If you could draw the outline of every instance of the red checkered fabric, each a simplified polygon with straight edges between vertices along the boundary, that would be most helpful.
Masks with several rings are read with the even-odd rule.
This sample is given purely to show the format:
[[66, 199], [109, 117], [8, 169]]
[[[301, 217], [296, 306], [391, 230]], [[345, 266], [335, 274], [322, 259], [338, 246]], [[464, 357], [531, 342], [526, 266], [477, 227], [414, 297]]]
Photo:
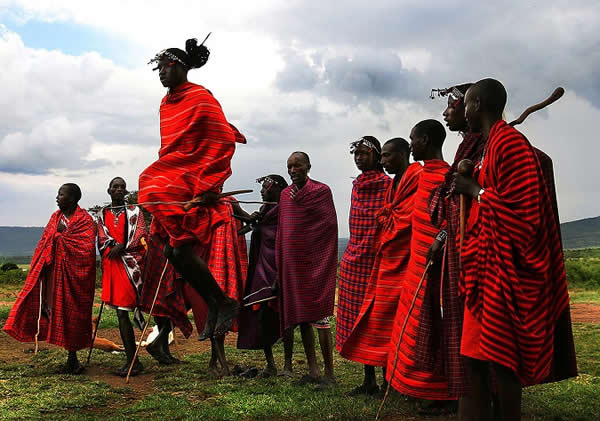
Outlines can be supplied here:
[[276, 259], [280, 285], [280, 316], [281, 330], [302, 323], [309, 323], [333, 315], [337, 265], [337, 219], [332, 194], [329, 186], [309, 178], [305, 185], [300, 190], [293, 184], [282, 191], [279, 208], [279, 218], [276, 242]]
[[480, 204], [472, 200], [466, 231], [462, 256], [462, 271], [459, 286], [467, 307], [480, 323], [481, 331], [479, 351], [486, 359], [510, 368], [515, 372], [524, 386], [546, 381], [552, 374], [552, 367], [558, 363], [570, 365], [570, 361], [558, 362], [554, 359], [555, 328], [560, 318], [568, 307], [569, 299], [559, 232], [546, 183], [536, 152], [526, 139], [517, 130], [500, 120], [491, 129], [488, 142], [488, 150], [481, 167], [477, 166], [474, 176], [485, 190]]
[[367, 287], [364, 300], [352, 331], [339, 353], [345, 358], [364, 364], [376, 366], [386, 366], [390, 338], [410, 253], [411, 227], [414, 194], [417, 188], [422, 166], [418, 163], [413, 163], [408, 168], [396, 186], [391, 183], [386, 194], [385, 204], [378, 213], [377, 218], [379, 226], [376, 243], [378, 247], [372, 272]]
[[[161, 147], [159, 153], [159, 159], [142, 172], [139, 179], [139, 202], [179, 202], [188, 201], [206, 192], [221, 192], [224, 182], [231, 174], [230, 163], [234, 153], [236, 140], [245, 142], [243, 136], [233, 126], [228, 123], [218, 102], [204, 87], [187, 82], [172, 90], [163, 98], [160, 108]], [[148, 204], [144, 206], [160, 224], [168, 234], [170, 244], [175, 247], [192, 241], [207, 247], [214, 228], [228, 219], [228, 209], [225, 203], [219, 202], [211, 206], [199, 206], [185, 211], [181, 205], [167, 204]]]
[[84, 210], [78, 207], [68, 222], [68, 226], [61, 234], [56, 229], [63, 215], [61, 211], [55, 212], [48, 223], [36, 248], [31, 263], [31, 267], [24, 286], [8, 316], [4, 329], [9, 335], [22, 342], [33, 342], [37, 331], [37, 322], [40, 311], [40, 284], [46, 279], [45, 284], [52, 283], [53, 298], [50, 316], [41, 318], [39, 340], [58, 345], [70, 351], [76, 351], [91, 346], [91, 327], [92, 308], [95, 286], [96, 257], [95, 250], [96, 226], [91, 216]]
[[[395, 389], [401, 393], [417, 398], [432, 400], [449, 400], [447, 377], [441, 371], [438, 357], [438, 365], [429, 370], [418, 367], [415, 361], [415, 344], [419, 331], [419, 322], [422, 313], [429, 313], [429, 319], [440, 320], [439, 301], [437, 306], [429, 306], [424, 301], [425, 289], [429, 283], [439, 286], [439, 273], [430, 272], [430, 279], [425, 278], [410, 315], [409, 311], [426, 267], [429, 247], [438, 233], [438, 229], [431, 223], [428, 206], [428, 201], [431, 191], [442, 183], [450, 166], [442, 160], [429, 160], [424, 162], [424, 167], [420, 177], [417, 190], [414, 196], [414, 207], [412, 215], [412, 233], [408, 266], [404, 278], [396, 315], [392, 331], [386, 374], [387, 379]], [[406, 322], [406, 327], [401, 341], [399, 342], [400, 333]]]
[[337, 314], [336, 323], [336, 349], [341, 350], [354, 325], [364, 298], [365, 291], [375, 258], [375, 236], [377, 227], [376, 212], [383, 206], [387, 189], [392, 179], [380, 170], [363, 171], [353, 182], [349, 220], [349, 241], [340, 263]]

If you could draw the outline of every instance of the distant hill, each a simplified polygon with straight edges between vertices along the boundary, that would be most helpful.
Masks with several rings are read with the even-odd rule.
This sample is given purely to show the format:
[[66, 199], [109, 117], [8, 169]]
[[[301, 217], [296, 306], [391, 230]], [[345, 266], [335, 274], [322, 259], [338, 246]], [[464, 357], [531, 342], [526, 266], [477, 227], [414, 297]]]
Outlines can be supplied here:
[[594, 247], [600, 246], [600, 216], [592, 218], [587, 218], [561, 224], [561, 228], [564, 248], [568, 249]]
[[[43, 231], [43, 227], [12, 227], [0, 226], [0, 257], [15, 256], [31, 256], [40, 238]], [[600, 247], [600, 216], [592, 218], [588, 218], [561, 224], [561, 229], [565, 248], [568, 249], [592, 247]], [[348, 242], [348, 238], [339, 238], [338, 249], [338, 253], [341, 258]]]
[[0, 226], [0, 256], [32, 256], [35, 248], [43, 232], [44, 227], [14, 227]]

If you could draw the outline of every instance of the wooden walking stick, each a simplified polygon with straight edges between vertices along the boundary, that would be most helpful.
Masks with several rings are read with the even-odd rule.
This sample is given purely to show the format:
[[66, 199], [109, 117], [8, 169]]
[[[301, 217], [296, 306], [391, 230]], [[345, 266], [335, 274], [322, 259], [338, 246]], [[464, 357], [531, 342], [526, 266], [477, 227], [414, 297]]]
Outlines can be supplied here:
[[40, 302], [38, 315], [37, 324], [37, 329], [34, 340], [35, 340], [34, 353], [34, 355], [37, 355], [39, 349], [39, 345], [38, 338], [40, 331], [41, 316], [42, 312], [43, 297], [42, 293], [43, 285], [43, 281], [40, 281], [40, 293], [39, 298]]
[[[460, 215], [459, 238], [459, 254], [461, 253], [463, 244], [465, 225], [466, 212], [465, 195], [461, 193], [459, 198], [460, 210]], [[474, 165], [472, 161], [467, 159], [464, 159], [459, 162], [458, 167], [457, 166], [458, 173], [464, 176], [472, 176], [474, 169]]]
[[102, 300], [99, 311], [97, 322], [93, 333], [92, 340], [92, 341], [88, 355], [86, 364], [89, 364], [94, 347], [94, 344], [97, 334], [100, 323], [102, 313], [104, 305], [104, 303]]
[[510, 126], [514, 126], [520, 124], [531, 114], [542, 109], [551, 104], [555, 102], [563, 96], [565, 91], [562, 87], [557, 87], [549, 97], [545, 100], [537, 104], [533, 105], [529, 107], [515, 120], [509, 123]]
[[375, 421], [379, 420], [381, 412], [389, 394], [390, 388], [391, 388], [392, 380], [396, 366], [401, 342], [409, 319], [414, 307], [421, 288], [428, 272], [432, 264], [431, 259], [427, 263], [422, 276], [418, 285], [410, 307], [408, 311], [401, 330], [396, 347], [393, 365], [392, 370], [390, 374], [390, 378], [382, 401], [379, 407], [376, 417]]
[[170, 320], [171, 327], [171, 331], [173, 335], [173, 342], [174, 340], [175, 349], [178, 359], [181, 360], [182, 358], [182, 356], [179, 350], [178, 341], [176, 336], [175, 327], [173, 320]]
[[160, 277], [150, 309], [148, 317], [148, 322], [145, 323], [137, 348], [128, 370], [126, 378], [126, 382], [128, 385], [131, 372], [134, 364], [136, 360], [142, 345], [142, 342], [146, 332], [149, 325], [149, 322], [152, 316], [153, 310], [160, 288], [162, 281], [169, 263], [168, 260], [165, 263], [162, 273]]

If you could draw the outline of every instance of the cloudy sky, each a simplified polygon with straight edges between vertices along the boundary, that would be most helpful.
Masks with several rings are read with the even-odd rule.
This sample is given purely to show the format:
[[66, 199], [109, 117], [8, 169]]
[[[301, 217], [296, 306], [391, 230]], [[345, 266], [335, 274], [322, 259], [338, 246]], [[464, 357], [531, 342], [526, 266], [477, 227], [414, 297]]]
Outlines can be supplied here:
[[[520, 128], [534, 144], [554, 158], [562, 222], [600, 215], [600, 201], [597, 163], [600, 152], [596, 124], [600, 119], [600, 1], [521, 0], [493, 2], [452, 1], [440, 2], [408, 1], [301, 0], [205, 1], [106, 0], [95, 2], [72, 0], [0, 0], [0, 192], [0, 225], [42, 226], [55, 209], [56, 189], [64, 182], [77, 182], [83, 189], [82, 207], [107, 201], [106, 182], [117, 174], [126, 178], [130, 189], [136, 189], [138, 174], [156, 158], [159, 145], [158, 107], [165, 90], [146, 63], [157, 51], [169, 47], [183, 48], [186, 38], [203, 38], [210, 31], [211, 58], [204, 68], [189, 72], [190, 80], [208, 87], [219, 100], [229, 120], [247, 136], [249, 144], [238, 146], [226, 189], [255, 188], [250, 198], [259, 198], [256, 177], [272, 172], [285, 175], [285, 160], [293, 150], [306, 150], [313, 162], [312, 177], [332, 186], [342, 235], [347, 235], [347, 219], [352, 177], [357, 175], [347, 143], [369, 133], [383, 141], [396, 136], [407, 137], [413, 124], [425, 118], [440, 118], [446, 101], [429, 99], [429, 90], [492, 76], [504, 82], [509, 94], [507, 119], [515, 118], [524, 108], [545, 98], [559, 85], [567, 89], [564, 97], [545, 111], [533, 115]], [[451, 161], [460, 138], [449, 133], [444, 150], [446, 159]]]

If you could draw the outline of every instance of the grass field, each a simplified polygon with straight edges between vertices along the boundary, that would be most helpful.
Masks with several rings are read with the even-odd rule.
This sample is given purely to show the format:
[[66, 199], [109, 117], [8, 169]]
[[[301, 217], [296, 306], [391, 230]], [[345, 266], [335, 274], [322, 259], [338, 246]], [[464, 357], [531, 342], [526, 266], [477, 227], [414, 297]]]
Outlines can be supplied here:
[[[146, 368], [143, 375], [132, 379], [130, 386], [112, 373], [123, 364], [124, 356], [96, 351], [86, 374], [79, 376], [57, 374], [57, 368], [66, 360], [66, 351], [43, 344], [44, 350], [36, 356], [22, 352], [32, 346], [16, 342], [0, 331], [0, 420], [42, 419], [81, 420], [92, 419], [115, 420], [127, 419], [278, 420], [373, 420], [382, 397], [347, 397], [343, 394], [362, 380], [362, 366], [344, 360], [335, 353], [334, 358], [337, 386], [322, 390], [296, 384], [298, 379], [307, 370], [298, 332], [296, 336], [294, 360], [296, 378], [244, 379], [237, 377], [214, 378], [207, 370], [209, 355], [207, 344], [198, 342], [193, 337], [186, 341], [179, 334], [180, 346], [184, 352], [183, 363], [175, 366], [159, 366], [143, 351], [141, 358]], [[580, 376], [563, 382], [532, 387], [524, 390], [523, 399], [524, 420], [597, 420], [600, 410], [600, 289], [590, 288], [589, 278], [584, 285], [571, 286], [570, 290], [574, 319], [573, 325]], [[392, 393], [384, 410], [386, 420], [451, 420], [447, 417], [428, 418], [417, 416], [416, 402]], [[227, 340], [226, 351], [230, 365], [255, 366], [261, 368], [264, 364], [261, 352], [236, 350], [233, 336]], [[0, 327], [4, 322], [22, 283], [0, 284]], [[104, 310], [99, 335], [120, 342], [114, 310]], [[566, 254], [567, 262], [584, 263], [598, 259], [600, 252], [590, 249]], [[282, 344], [277, 344], [274, 349], [276, 362], [281, 366], [283, 359]], [[584, 312], [594, 323], [580, 323], [579, 312]], [[98, 289], [94, 314], [98, 313], [100, 301]], [[84, 360], [87, 352], [80, 352], [80, 359]]]
[[[147, 368], [143, 376], [134, 378], [129, 386], [112, 374], [123, 362], [123, 355], [95, 352], [87, 374], [80, 376], [56, 374], [57, 369], [66, 359], [66, 351], [50, 347], [36, 356], [22, 353], [28, 345], [15, 342], [2, 332], [0, 336], [0, 419], [62, 419], [66, 420], [97, 419], [112, 420], [123, 419], [282, 420], [373, 420], [381, 398], [345, 397], [343, 393], [358, 384], [362, 377], [362, 367], [335, 356], [335, 367], [338, 384], [330, 389], [320, 390], [296, 384], [297, 378], [306, 372], [306, 366], [298, 335], [296, 339], [295, 360], [296, 378], [244, 379], [237, 377], [214, 379], [207, 370], [209, 355], [204, 344], [190, 339], [179, 344], [184, 350], [183, 363], [175, 366], [159, 366], [144, 352], [141, 359]], [[590, 420], [600, 412], [600, 324], [573, 323], [580, 373], [578, 378], [553, 384], [537, 386], [525, 390], [523, 400], [524, 420]], [[416, 416], [416, 403], [392, 394], [384, 410], [387, 420], [413, 419], [422, 420], [430, 419]], [[232, 341], [226, 350], [230, 364], [263, 367], [262, 352], [235, 350]], [[105, 311], [99, 335], [118, 339], [117, 323], [113, 310]], [[599, 303], [598, 296], [575, 290], [572, 294], [575, 302]], [[282, 345], [275, 346], [275, 359], [280, 366], [283, 359]], [[4, 322], [9, 306], [0, 305], [0, 326]], [[14, 295], [15, 289], [4, 286], [0, 291], [1, 296]], [[80, 359], [84, 360], [85, 352], [80, 352]]]

